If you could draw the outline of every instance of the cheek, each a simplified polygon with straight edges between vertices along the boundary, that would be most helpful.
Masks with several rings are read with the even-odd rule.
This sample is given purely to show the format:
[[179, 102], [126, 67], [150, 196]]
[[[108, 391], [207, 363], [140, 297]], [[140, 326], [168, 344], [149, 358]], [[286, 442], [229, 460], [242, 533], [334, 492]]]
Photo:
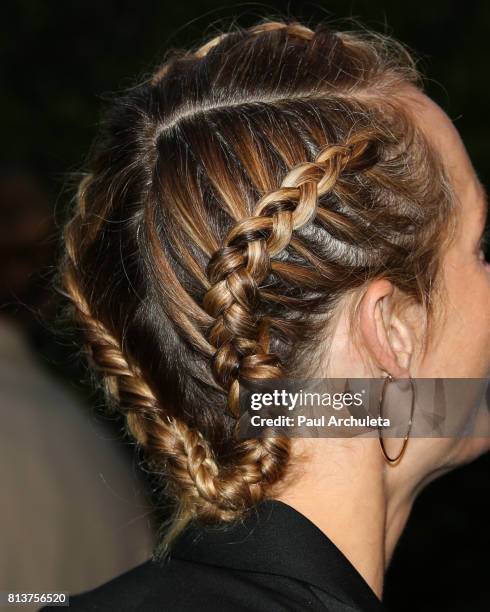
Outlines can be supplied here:
[[455, 377], [487, 377], [490, 372], [490, 266], [485, 266], [474, 256], [460, 257], [448, 257], [444, 271], [447, 290], [447, 301], [446, 305], [447, 317], [442, 333], [446, 338], [446, 362], [453, 365], [450, 369], [455, 373], [444, 375]]

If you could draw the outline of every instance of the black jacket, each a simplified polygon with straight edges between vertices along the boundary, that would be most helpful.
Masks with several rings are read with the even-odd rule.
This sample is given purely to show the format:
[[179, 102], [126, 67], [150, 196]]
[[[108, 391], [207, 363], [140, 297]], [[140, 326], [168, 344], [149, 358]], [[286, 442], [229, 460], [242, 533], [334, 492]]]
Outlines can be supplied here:
[[[175, 542], [171, 557], [163, 564], [149, 561], [101, 586], [87, 593], [70, 597], [70, 612], [92, 611], [193, 612], [284, 612], [288, 611], [349, 612], [380, 612], [384, 609], [375, 594], [354, 567], [333, 543], [308, 519], [288, 505], [277, 501], [262, 502], [245, 520], [226, 527], [215, 528], [192, 525]], [[58, 608], [44, 606], [43, 611], [57, 612]]]

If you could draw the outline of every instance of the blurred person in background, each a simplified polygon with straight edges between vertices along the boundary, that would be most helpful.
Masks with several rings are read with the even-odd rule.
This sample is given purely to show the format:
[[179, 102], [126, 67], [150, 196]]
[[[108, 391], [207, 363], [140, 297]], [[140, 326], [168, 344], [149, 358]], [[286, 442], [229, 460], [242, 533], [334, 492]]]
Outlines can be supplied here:
[[[37, 179], [24, 170], [4, 169], [0, 175], [0, 404], [0, 486], [2, 493], [0, 512], [0, 591], [35, 592], [78, 590], [95, 586], [148, 558], [152, 551], [153, 531], [144, 483], [132, 467], [128, 456], [109, 427], [90, 417], [81, 396], [53, 374], [35, 352], [30, 341], [43, 318], [53, 315], [55, 301], [47, 273], [54, 264], [56, 247], [54, 219], [49, 197]], [[66, 563], [67, 552], [77, 550], [76, 560]]]

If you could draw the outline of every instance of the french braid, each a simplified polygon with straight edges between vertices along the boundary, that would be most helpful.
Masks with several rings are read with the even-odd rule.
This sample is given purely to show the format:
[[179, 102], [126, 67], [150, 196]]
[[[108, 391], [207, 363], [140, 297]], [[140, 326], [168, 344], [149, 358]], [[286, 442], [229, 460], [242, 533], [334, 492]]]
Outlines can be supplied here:
[[65, 230], [66, 257], [63, 278], [64, 290], [76, 310], [76, 317], [83, 328], [88, 344], [92, 364], [103, 374], [108, 394], [118, 401], [122, 408], [127, 408], [127, 425], [130, 433], [141, 446], [151, 450], [153, 462], [165, 464], [173, 484], [179, 492], [182, 507], [180, 512], [189, 516], [196, 514], [205, 519], [231, 519], [261, 498], [263, 480], [272, 481], [279, 477], [274, 471], [273, 456], [287, 455], [287, 439], [282, 446], [266, 439], [259, 445], [247, 441], [237, 447], [237, 459], [241, 459], [237, 471], [222, 474], [210, 446], [199, 431], [189, 428], [184, 421], [176, 419], [162, 412], [161, 406], [137, 367], [129, 364], [117, 340], [102, 323], [91, 315], [89, 307], [81, 292], [77, 278], [75, 235], [83, 226], [83, 214], [73, 218]]
[[[216, 252], [209, 263], [208, 272], [211, 286], [204, 298], [204, 308], [215, 320], [209, 335], [210, 342], [217, 348], [212, 361], [214, 375], [223, 387], [229, 389], [229, 407], [237, 417], [239, 413], [239, 385], [238, 372], [246, 379], [272, 379], [281, 377], [282, 373], [278, 357], [269, 353], [270, 322], [265, 319], [257, 322], [253, 307], [260, 299], [260, 287], [271, 271], [271, 259], [276, 256], [290, 244], [293, 232], [315, 219], [320, 196], [333, 188], [340, 174], [350, 161], [360, 156], [368, 144], [360, 132], [347, 144], [329, 146], [322, 150], [313, 162], [303, 163], [293, 168], [284, 179], [280, 188], [265, 195], [259, 200], [254, 215], [238, 222], [226, 237], [223, 247]], [[285, 203], [287, 207], [280, 208]]]
[[312, 30], [298, 23], [268, 22], [219, 36], [194, 51], [168, 60], [150, 80], [131, 90], [109, 113], [95, 150], [91, 173], [80, 184], [77, 208], [66, 227], [63, 285], [85, 334], [90, 362], [100, 373], [115, 405], [125, 414], [128, 432], [144, 450], [151, 469], [162, 475], [176, 508], [173, 523], [166, 537], [167, 545], [191, 518], [209, 522], [232, 521], [285, 483], [291, 447], [287, 438], [237, 439], [240, 382], [276, 378], [313, 370], [304, 353], [318, 354], [318, 333], [322, 333], [340, 299], [378, 275], [386, 275], [407, 295], [430, 306], [429, 291], [434, 289], [442, 238], [441, 223], [448, 218], [450, 201], [442, 165], [414, 125], [414, 119], [396, 96], [402, 85], [419, 83], [412, 58], [386, 37], [334, 32], [324, 25]]

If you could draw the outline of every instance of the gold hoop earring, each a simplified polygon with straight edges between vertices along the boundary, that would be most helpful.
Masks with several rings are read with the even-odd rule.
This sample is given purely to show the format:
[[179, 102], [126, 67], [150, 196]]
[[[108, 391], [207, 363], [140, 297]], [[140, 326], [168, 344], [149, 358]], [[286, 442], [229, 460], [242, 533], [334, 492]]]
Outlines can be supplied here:
[[[415, 389], [414, 382], [410, 374], [408, 377], [410, 381], [412, 394], [410, 416], [406, 435], [405, 435], [400, 453], [395, 457], [390, 457], [386, 451], [381, 432], [381, 426], [378, 421], [378, 437], [383, 455], [387, 463], [391, 465], [396, 465], [401, 459], [406, 449], [412, 425], [415, 401]], [[378, 409], [380, 420], [383, 418], [382, 413], [382, 409], [387, 383], [391, 382], [395, 379], [389, 374], [385, 378], [380, 396]]]

